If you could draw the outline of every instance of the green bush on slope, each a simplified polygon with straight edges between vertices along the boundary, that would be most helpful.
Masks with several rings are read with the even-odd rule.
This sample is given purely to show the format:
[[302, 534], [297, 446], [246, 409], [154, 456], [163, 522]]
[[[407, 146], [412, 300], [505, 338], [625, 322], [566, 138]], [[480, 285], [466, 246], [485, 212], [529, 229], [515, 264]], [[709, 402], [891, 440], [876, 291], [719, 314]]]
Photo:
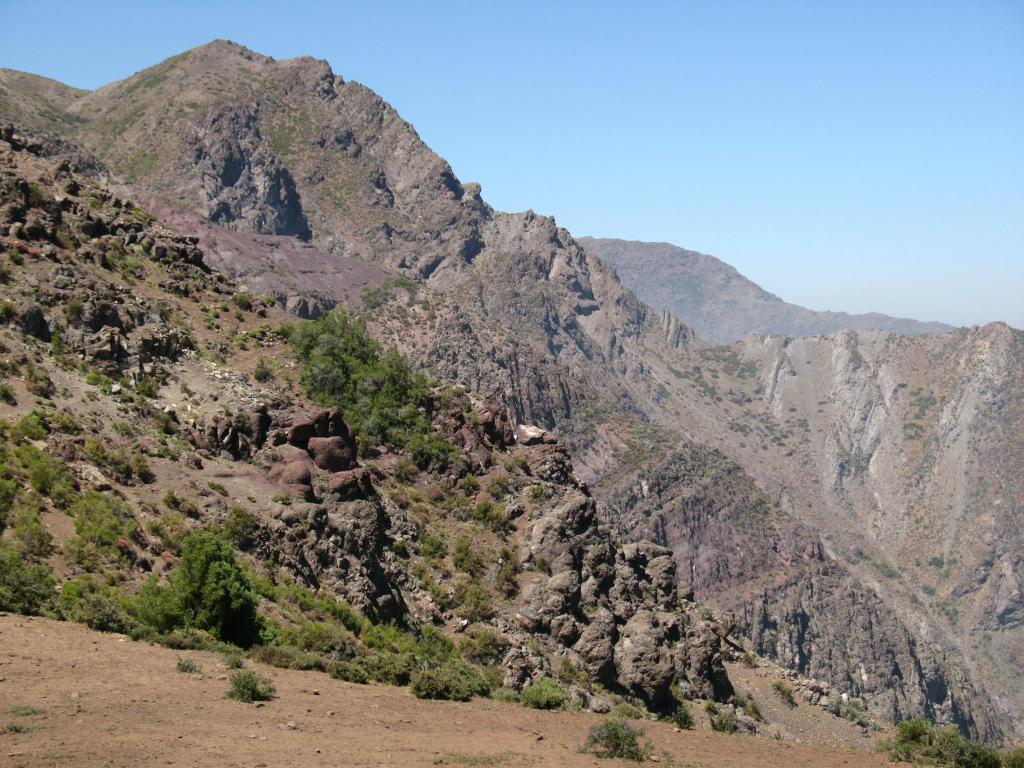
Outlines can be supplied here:
[[393, 348], [383, 353], [380, 344], [368, 334], [364, 317], [351, 315], [341, 306], [319, 320], [300, 325], [291, 332], [291, 340], [297, 354], [305, 365], [301, 378], [302, 383], [311, 398], [324, 405], [335, 405], [341, 408], [347, 421], [364, 441], [410, 451], [419, 466], [443, 469], [450, 465], [458, 455], [454, 447], [434, 432], [429, 416], [435, 407], [428, 378], [412, 370], [406, 358]]

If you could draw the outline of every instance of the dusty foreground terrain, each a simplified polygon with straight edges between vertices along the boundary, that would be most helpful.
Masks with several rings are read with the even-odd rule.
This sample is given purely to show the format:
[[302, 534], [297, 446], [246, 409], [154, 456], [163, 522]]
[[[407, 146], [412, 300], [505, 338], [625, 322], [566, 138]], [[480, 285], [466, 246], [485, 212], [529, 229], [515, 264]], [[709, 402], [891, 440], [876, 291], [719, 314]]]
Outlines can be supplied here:
[[[518, 705], [487, 700], [459, 703], [420, 701], [403, 688], [348, 684], [319, 673], [260, 669], [274, 678], [278, 697], [262, 706], [225, 699], [227, 670], [218, 654], [178, 652], [92, 631], [75, 624], [11, 615], [0, 616], [0, 766], [248, 766], [252, 767], [299, 766], [545, 765], [584, 766], [619, 764], [578, 752], [589, 727], [601, 718], [594, 714], [537, 712]], [[657, 764], [711, 766], [889, 766], [884, 756], [845, 748], [793, 744], [760, 737], [722, 735], [703, 729], [680, 733], [663, 723], [645, 723], [645, 729], [655, 745]], [[183, 657], [195, 660], [202, 670], [192, 675], [176, 671], [176, 660]]]

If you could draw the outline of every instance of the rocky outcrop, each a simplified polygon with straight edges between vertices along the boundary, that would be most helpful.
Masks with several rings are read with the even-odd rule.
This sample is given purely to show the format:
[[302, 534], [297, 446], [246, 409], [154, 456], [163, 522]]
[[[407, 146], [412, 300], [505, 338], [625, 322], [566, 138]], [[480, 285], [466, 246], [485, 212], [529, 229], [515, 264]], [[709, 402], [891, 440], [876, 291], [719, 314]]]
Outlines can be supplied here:
[[293, 179], [260, 131], [257, 106], [217, 105], [193, 120], [186, 130], [184, 142], [192, 153], [183, 159], [190, 174], [198, 170], [203, 208], [209, 221], [232, 229], [239, 228], [259, 233], [290, 235], [306, 240], [311, 236]]
[[623, 690], [655, 709], [666, 709], [671, 703], [669, 688], [677, 680], [697, 695], [725, 699], [732, 691], [722, 665], [722, 627], [679, 610], [672, 552], [648, 542], [622, 545], [598, 511], [595, 500], [573, 479], [568, 459], [560, 447], [542, 446], [535, 474], [567, 485], [555, 503], [540, 513], [528, 514], [521, 523], [524, 539], [522, 566], [534, 570], [534, 577], [524, 592], [517, 621], [527, 632], [548, 634], [592, 678], [613, 689]]
[[739, 631], [758, 653], [799, 674], [821, 679], [845, 694], [864, 699], [870, 711], [883, 720], [894, 721], [923, 716], [939, 722], [954, 723], [972, 736], [990, 739], [998, 736], [1003, 720], [971, 680], [953, 650], [945, 650], [934, 632], [931, 642], [921, 642], [904, 620], [873, 591], [827, 554], [815, 534], [773, 504], [741, 470], [717, 451], [690, 445], [681, 448], [655, 468], [639, 472], [606, 500], [616, 519], [622, 522], [629, 538], [649, 536], [672, 549], [681, 566], [680, 578], [700, 601], [736, 613]]

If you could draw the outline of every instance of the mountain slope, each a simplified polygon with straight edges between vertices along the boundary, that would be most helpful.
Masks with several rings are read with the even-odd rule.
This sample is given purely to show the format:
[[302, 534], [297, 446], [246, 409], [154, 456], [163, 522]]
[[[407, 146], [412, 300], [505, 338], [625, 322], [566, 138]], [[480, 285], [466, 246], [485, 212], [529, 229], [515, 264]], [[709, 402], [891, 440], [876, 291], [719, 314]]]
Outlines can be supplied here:
[[712, 256], [683, 249], [667, 243], [652, 243], [606, 238], [579, 237], [578, 241], [584, 248], [615, 268], [624, 285], [636, 293], [642, 301], [657, 309], [670, 311], [692, 328], [699, 337], [715, 344], [727, 344], [752, 334], [805, 336], [825, 335], [844, 330], [878, 330], [908, 335], [944, 333], [953, 329], [949, 325], [892, 317], [879, 313], [859, 314], [812, 310], [788, 303], [761, 288], [727, 264]]
[[[531, 213], [505, 214], [489, 209], [474, 185], [463, 185], [390, 106], [365, 88], [338, 78], [324, 63], [305, 58], [278, 62], [229, 43], [215, 42], [67, 103], [67, 136], [92, 148], [119, 179], [163, 217], [188, 224], [203, 236], [208, 260], [272, 291], [279, 304], [314, 315], [338, 300], [361, 305], [377, 335], [397, 345], [439, 378], [500, 399], [517, 420], [556, 429], [572, 452], [578, 471], [600, 500], [629, 485], [636, 473], [656, 468], [673, 449], [694, 443], [713, 445], [740, 463], [777, 504], [784, 536], [818, 538], [822, 520], [840, 527], [844, 515], [813, 491], [818, 460], [800, 447], [785, 412], [762, 408], [763, 380], [777, 372], [774, 360], [736, 349], [708, 349], [671, 313], [654, 311], [621, 285], [613, 270], [583, 248], [550, 218]], [[1007, 716], [990, 707], [984, 690], [992, 672], [966, 670], [962, 647], [931, 606], [909, 609], [846, 549], [820, 546], [773, 564], [796, 587], [803, 572], [821, 559], [836, 576], [817, 580], [823, 605], [841, 605], [867, 627], [880, 615], [873, 600], [850, 600], [854, 585], [866, 586], [884, 606], [894, 644], [902, 637], [937, 645], [938, 664], [923, 689], [897, 666], [879, 664], [868, 704], [888, 714], [891, 700], [905, 702], [899, 713], [928, 712], [969, 732], [992, 737], [1006, 727]], [[826, 660], [814, 669], [840, 686], [849, 678], [846, 666]], [[755, 573], [747, 598], [775, 585], [777, 574]], [[783, 643], [764, 641], [763, 649], [786, 666], [794, 663]], [[788, 639], [808, 659], [814, 656], [815, 637], [804, 634]], [[736, 552], [743, 533], [730, 527], [722, 547]], [[732, 608], [742, 605], [723, 589], [711, 597]], [[767, 622], [784, 623], [794, 614], [782, 605]], [[0, 84], [13, 89], [19, 82], [0, 72]], [[806, 393], [812, 403], [830, 396], [824, 391]], [[866, 495], [850, 500], [865, 515]], [[348, 272], [349, 262], [362, 263], [369, 271]], [[317, 284], [316, 273], [325, 268], [331, 277]], [[995, 501], [988, 490], [977, 502]], [[1011, 652], [1000, 650], [996, 666]]]

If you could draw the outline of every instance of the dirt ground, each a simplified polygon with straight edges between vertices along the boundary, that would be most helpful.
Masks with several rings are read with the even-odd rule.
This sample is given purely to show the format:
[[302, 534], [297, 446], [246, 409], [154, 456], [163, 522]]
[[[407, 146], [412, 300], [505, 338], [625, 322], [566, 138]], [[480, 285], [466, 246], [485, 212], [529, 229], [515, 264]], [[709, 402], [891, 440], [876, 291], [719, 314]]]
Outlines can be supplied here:
[[[89, 630], [79, 625], [13, 615], [0, 615], [0, 766], [190, 766], [268, 768], [279, 766], [401, 766], [466, 765], [489, 766], [612, 766], [620, 763], [579, 753], [589, 727], [602, 719], [594, 714], [537, 712], [515, 704], [484, 700], [462, 703], [420, 701], [402, 688], [344, 683], [324, 674], [254, 667], [275, 679], [277, 698], [264, 704], [246, 704], [226, 699], [227, 669], [218, 654], [175, 651]], [[669, 724], [642, 724], [656, 748], [652, 764], [707, 766], [862, 767], [891, 765], [883, 755], [847, 747], [789, 743], [759, 736], [721, 735], [704, 729], [676, 732]], [[180, 673], [175, 669], [178, 658], [190, 658], [201, 666], [197, 674]]]

